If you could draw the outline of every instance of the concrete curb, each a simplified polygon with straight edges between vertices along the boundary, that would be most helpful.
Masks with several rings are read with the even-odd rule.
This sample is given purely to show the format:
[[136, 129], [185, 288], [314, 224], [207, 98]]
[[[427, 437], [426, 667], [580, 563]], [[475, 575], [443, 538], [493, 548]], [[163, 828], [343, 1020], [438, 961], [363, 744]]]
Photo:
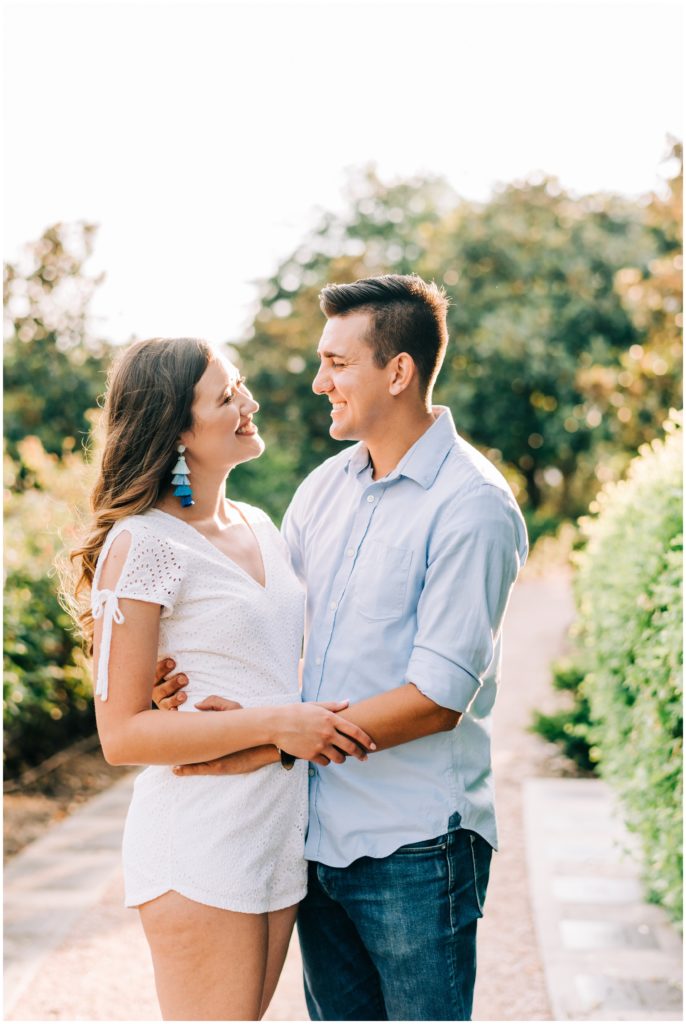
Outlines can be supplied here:
[[650, 1021], [682, 1019], [682, 950], [680, 938], [662, 909], [644, 902], [635, 855], [636, 841], [623, 827], [612, 793], [602, 781], [591, 779], [530, 779], [524, 786], [527, 859], [535, 922], [554, 1019], [559, 1021], [576, 1020]]

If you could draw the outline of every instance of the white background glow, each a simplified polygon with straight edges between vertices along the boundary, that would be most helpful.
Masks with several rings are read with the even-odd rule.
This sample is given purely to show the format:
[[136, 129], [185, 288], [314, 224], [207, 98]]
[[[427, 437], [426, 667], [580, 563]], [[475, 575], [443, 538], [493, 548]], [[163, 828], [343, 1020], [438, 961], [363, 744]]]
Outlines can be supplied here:
[[314, 222], [316, 208], [342, 209], [347, 170], [373, 161], [384, 178], [425, 172], [444, 175], [461, 196], [485, 200], [494, 184], [545, 170], [576, 192], [610, 190], [637, 196], [656, 187], [667, 132], [681, 137], [681, 6], [668, 3], [411, 3], [191, 3], [27, 3], [5, 4], [5, 246], [8, 259], [53, 221], [83, 218], [100, 224], [93, 267], [107, 272], [95, 304], [98, 332], [116, 342], [136, 336], [195, 334], [217, 341], [237, 338], [249, 319], [256, 279], [268, 275]]

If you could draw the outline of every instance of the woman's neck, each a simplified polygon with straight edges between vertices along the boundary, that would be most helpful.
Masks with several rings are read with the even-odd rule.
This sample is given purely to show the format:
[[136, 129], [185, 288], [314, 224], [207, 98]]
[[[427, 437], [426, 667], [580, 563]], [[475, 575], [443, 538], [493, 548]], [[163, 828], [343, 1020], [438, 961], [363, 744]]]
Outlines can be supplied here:
[[170, 485], [159, 503], [159, 507], [189, 522], [208, 522], [229, 523], [231, 518], [226, 500], [226, 485], [229, 473], [210, 476], [192, 470], [190, 476], [193, 504], [182, 508], [179, 497], [175, 496]]

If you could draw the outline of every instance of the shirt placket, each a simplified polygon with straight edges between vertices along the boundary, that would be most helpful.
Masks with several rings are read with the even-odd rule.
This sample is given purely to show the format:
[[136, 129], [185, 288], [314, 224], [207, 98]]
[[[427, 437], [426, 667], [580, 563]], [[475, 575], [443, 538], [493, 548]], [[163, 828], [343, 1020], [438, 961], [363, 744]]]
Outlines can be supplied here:
[[[331, 587], [325, 621], [317, 632], [318, 650], [314, 657], [314, 663], [317, 668], [315, 700], [319, 700], [328, 650], [332, 641], [337, 612], [351, 578], [360, 547], [370, 527], [373, 517], [382, 497], [384, 490], [383, 485], [373, 483], [363, 488], [358, 507], [343, 552], [343, 557]], [[320, 775], [315, 764], [310, 763], [308, 770], [310, 785], [310, 819], [308, 828], [309, 838], [315, 845], [315, 857], [318, 857], [321, 849], [322, 831], [318, 810]]]
[[316, 670], [314, 676], [316, 683], [314, 700], [319, 700], [326, 664], [326, 657], [333, 638], [337, 613], [352, 576], [360, 547], [371, 525], [374, 514], [384, 493], [384, 485], [373, 482], [362, 489], [359, 503], [343, 551], [343, 555], [331, 587], [324, 621], [317, 627], [317, 639], [313, 660]]

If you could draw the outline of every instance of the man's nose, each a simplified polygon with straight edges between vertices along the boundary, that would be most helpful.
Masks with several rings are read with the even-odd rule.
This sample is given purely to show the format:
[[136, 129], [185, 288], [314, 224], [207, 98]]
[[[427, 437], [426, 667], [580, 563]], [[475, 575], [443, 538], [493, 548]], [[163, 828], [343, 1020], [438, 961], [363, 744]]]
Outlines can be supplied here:
[[321, 394], [326, 393], [331, 390], [331, 382], [323, 367], [320, 367], [312, 383], [312, 389], [315, 394]]

